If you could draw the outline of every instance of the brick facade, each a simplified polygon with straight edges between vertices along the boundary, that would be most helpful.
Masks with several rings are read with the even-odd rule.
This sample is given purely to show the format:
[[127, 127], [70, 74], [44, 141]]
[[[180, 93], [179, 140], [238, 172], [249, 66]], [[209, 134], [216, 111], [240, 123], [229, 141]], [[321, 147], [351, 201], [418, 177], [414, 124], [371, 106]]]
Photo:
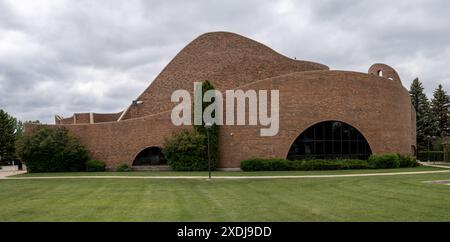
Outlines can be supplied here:
[[170, 102], [171, 93], [179, 88], [193, 92], [193, 82], [208, 80], [220, 91], [240, 89], [245, 90], [280, 90], [280, 132], [274, 137], [260, 137], [260, 126], [222, 126], [220, 130], [220, 168], [238, 168], [241, 160], [252, 157], [286, 157], [291, 145], [298, 135], [312, 125], [322, 121], [335, 120], [346, 122], [359, 130], [365, 137], [374, 153], [396, 152], [410, 155], [415, 144], [415, 111], [411, 103], [408, 92], [402, 85], [397, 72], [392, 68], [384, 64], [375, 64], [365, 73], [329, 70], [327, 66], [311, 62], [290, 59], [257, 42], [232, 33], [218, 32], [203, 34], [190, 43], [169, 63], [152, 83], [136, 100], [126, 111], [113, 114], [76, 114], [68, 119], [56, 118], [56, 125], [41, 125], [31, 124], [27, 126], [27, 133], [40, 126], [55, 127], [64, 126], [84, 144], [90, 152], [92, 157], [106, 162], [111, 169], [121, 163], [131, 164], [139, 152], [148, 147], [155, 146], [162, 147], [164, 138], [185, 127], [175, 127], [170, 120], [171, 109], [175, 104]]

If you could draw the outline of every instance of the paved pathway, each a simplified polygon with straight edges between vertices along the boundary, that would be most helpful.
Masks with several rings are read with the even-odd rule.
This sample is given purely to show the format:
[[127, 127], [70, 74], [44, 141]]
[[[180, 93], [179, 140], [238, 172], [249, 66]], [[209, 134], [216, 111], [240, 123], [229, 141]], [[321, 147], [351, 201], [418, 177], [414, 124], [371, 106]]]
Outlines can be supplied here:
[[[450, 173], [450, 169], [446, 169], [448, 170], [430, 171], [404, 172], [378, 173], [353, 174], [331, 175], [311, 175], [289, 176], [214, 176], [213, 179], [237, 180], [242, 179], [293, 179], [316, 178], [332, 178], [355, 177], [362, 177], [385, 176], [414, 175], [427, 174]], [[204, 176], [59, 176], [49, 177], [4, 177], [4, 179], [13, 180], [32, 180], [55, 179], [176, 179], [192, 179], [203, 180], [208, 179]]]
[[[316, 178], [332, 178], [355, 177], [389, 176], [410, 175], [430, 174], [445, 173], [450, 173], [450, 166], [444, 166], [422, 163], [425, 166], [440, 168], [444, 168], [446, 170], [428, 171], [404, 172], [373, 173], [352, 174], [330, 175], [301, 175], [295, 176], [291, 175], [279, 176], [214, 176], [213, 179], [239, 180], [240, 179], [293, 179]], [[56, 176], [34, 177], [12, 177], [12, 176], [20, 174], [26, 173], [26, 171], [10, 171], [6, 172], [0, 172], [0, 179], [17, 180], [31, 180], [54, 179], [176, 179], [192, 179], [203, 180], [208, 179], [204, 176]]]
[[450, 169], [450, 166], [435, 164], [430, 164], [421, 162], [422, 165], [425, 166], [434, 167], [439, 168]]
[[22, 174], [26, 173], [26, 171], [0, 171], [0, 179], [3, 179], [9, 176], [13, 176], [15, 175]]

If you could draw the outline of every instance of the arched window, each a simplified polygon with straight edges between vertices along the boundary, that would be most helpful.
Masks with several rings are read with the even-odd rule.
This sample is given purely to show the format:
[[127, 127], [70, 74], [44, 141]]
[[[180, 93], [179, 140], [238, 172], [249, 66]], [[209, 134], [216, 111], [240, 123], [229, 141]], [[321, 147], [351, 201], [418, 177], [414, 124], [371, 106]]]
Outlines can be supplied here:
[[133, 166], [138, 166], [163, 165], [167, 164], [167, 162], [162, 152], [161, 148], [157, 147], [150, 147], [141, 151], [136, 157], [133, 163]]
[[314, 125], [310, 127], [297, 137], [291, 147], [287, 158], [291, 160], [310, 159], [335, 159], [339, 158], [350, 159], [367, 159], [372, 153], [370, 146], [362, 134], [355, 128], [343, 122], [335, 121], [326, 121]]

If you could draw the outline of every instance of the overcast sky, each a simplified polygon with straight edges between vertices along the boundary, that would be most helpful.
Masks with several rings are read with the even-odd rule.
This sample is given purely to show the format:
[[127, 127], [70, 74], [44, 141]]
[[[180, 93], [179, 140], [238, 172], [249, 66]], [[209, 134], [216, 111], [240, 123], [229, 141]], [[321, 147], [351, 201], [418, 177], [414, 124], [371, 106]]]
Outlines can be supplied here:
[[117, 112], [124, 108], [145, 89], [171, 59], [188, 43], [202, 33], [214, 31], [230, 31], [252, 38], [289, 57], [319, 62], [336, 69], [366, 72], [373, 63], [382, 62], [390, 65], [398, 71], [404, 84], [408, 88], [413, 78], [420, 77], [429, 96], [440, 82], [450, 92], [450, 1], [444, 0], [415, 1], [411, 0], [362, 1], [358, 0], [312, 1], [245, 1], [241, 0], [203, 1], [162, 1], [134, 0], [114, 1], [84, 0], [78, 1], [0, 0], [0, 107], [22, 120], [39, 120], [52, 123], [54, 114], [68, 116], [75, 112]]

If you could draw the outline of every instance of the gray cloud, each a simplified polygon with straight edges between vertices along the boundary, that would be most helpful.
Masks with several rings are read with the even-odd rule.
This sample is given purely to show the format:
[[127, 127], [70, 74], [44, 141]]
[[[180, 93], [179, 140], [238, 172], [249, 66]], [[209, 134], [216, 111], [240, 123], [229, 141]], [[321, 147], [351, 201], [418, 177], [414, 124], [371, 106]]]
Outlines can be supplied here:
[[168, 62], [189, 42], [202, 33], [220, 30], [234, 32], [247, 36], [265, 44], [286, 56], [316, 61], [329, 65], [333, 69], [355, 70], [365, 72], [374, 62], [384, 62], [397, 69], [406, 88], [416, 76], [421, 78], [429, 95], [440, 82], [450, 92], [450, 30], [450, 2], [443, 0], [419, 1], [358, 1], [354, 0], [334, 1], [196, 1], [110, 1], [73, 1], [53, 0], [40, 1], [0, 1], [0, 107], [23, 120], [39, 119], [45, 122], [52, 122], [53, 114], [70, 115], [74, 112], [94, 111], [99, 112], [115, 112], [121, 110], [144, 90]]

